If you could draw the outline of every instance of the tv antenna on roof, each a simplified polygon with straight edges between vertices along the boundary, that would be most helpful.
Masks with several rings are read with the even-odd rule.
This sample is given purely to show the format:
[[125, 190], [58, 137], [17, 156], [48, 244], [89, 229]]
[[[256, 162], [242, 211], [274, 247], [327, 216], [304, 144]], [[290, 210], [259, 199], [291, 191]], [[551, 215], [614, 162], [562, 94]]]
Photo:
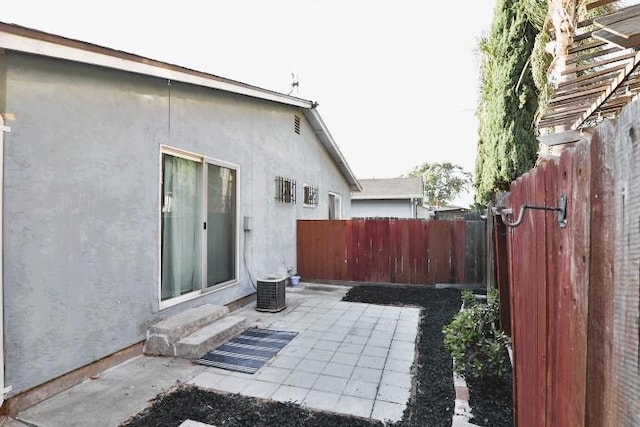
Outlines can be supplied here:
[[298, 93], [299, 83], [299, 78], [297, 74], [291, 73], [292, 81], [291, 85], [291, 89], [288, 93], [287, 95], [291, 95], [295, 88], [296, 92], [297, 93]]

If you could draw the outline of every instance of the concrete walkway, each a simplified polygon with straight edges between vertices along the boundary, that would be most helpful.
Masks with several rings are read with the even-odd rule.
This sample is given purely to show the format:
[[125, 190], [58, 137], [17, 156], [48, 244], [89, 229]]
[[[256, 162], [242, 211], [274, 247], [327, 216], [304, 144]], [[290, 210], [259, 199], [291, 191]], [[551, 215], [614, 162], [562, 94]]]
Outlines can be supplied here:
[[297, 337], [255, 374], [251, 375], [203, 366], [179, 359], [140, 356], [105, 372], [98, 379], [88, 380], [17, 415], [14, 427], [26, 425], [35, 426], [115, 426], [142, 410], [159, 393], [181, 383], [193, 384], [202, 388], [280, 401], [295, 401], [311, 409], [325, 410], [383, 420], [399, 420], [406, 406], [411, 387], [411, 374], [420, 309], [412, 307], [392, 307], [339, 301], [349, 288], [338, 286], [302, 284], [297, 287], [287, 289], [287, 309], [279, 313], [264, 313], [255, 311], [255, 302], [234, 313], [246, 317], [250, 326], [300, 332]]

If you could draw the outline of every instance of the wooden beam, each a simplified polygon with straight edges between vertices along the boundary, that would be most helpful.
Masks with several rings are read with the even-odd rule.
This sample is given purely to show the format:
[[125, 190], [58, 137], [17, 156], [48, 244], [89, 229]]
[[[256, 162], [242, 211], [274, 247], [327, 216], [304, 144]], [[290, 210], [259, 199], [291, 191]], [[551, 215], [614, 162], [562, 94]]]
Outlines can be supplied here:
[[629, 59], [634, 57], [635, 53], [634, 52], [620, 55], [600, 61], [595, 61], [586, 65], [578, 67], [573, 67], [562, 72], [562, 75], [567, 75], [591, 69], [608, 64], [617, 62]]
[[618, 22], [626, 20], [634, 17], [640, 15], [640, 5], [633, 5], [635, 6], [630, 6], [611, 13], [594, 18], [593, 21], [594, 25], [600, 28], [605, 28], [609, 26]]
[[640, 33], [640, 16], [636, 16], [631, 18], [618, 22], [608, 25], [604, 29], [614, 34], [624, 38], [628, 39], [637, 35]]
[[636, 5], [624, 9], [616, 13], [595, 20], [597, 26], [601, 28], [597, 33], [599, 39], [608, 41], [621, 46], [634, 48], [640, 45], [640, 5]]
[[577, 28], [582, 28], [593, 24], [593, 18], [589, 18], [591, 19], [586, 19], [581, 21], [577, 23]]
[[586, 99], [597, 98], [599, 94], [606, 90], [601, 88], [595, 88], [597, 89], [586, 90], [559, 97], [555, 97], [549, 101], [549, 105], [552, 105], [566, 103], [572, 103], [577, 100]]
[[565, 117], [550, 118], [547, 118], [539, 121], [538, 126], [541, 127], [547, 127], [549, 126], [558, 124], [569, 125], [575, 121], [575, 115], [571, 116]]
[[614, 46], [607, 49], [600, 50], [586, 54], [580, 55], [575, 54], [568, 57], [566, 63], [569, 64], [575, 63], [582, 60], [592, 59], [609, 54], [614, 53], [622, 49], [618, 46]]
[[573, 117], [577, 117], [584, 113], [591, 103], [585, 103], [576, 108], [573, 104], [568, 104], [558, 109], [551, 110], [545, 113], [542, 117], [542, 119], [552, 119]]
[[538, 141], [548, 146], [553, 146], [562, 144], [573, 143], [577, 142], [583, 139], [585, 136], [582, 131], [576, 130], [571, 130], [562, 132], [539, 136], [537, 137]]
[[[583, 76], [573, 78], [564, 82], [559, 83], [558, 88], [564, 88], [568, 86], [572, 86], [576, 84], [589, 82], [587, 81], [609, 74], [617, 74], [616, 72], [625, 67], [625, 64], [619, 64], [607, 68], [603, 70], [583, 75]], [[610, 77], [613, 78], [614, 76]]]
[[597, 41], [592, 41], [588, 43], [580, 44], [576, 44], [574, 43], [571, 48], [568, 49], [568, 54], [571, 54], [586, 50], [587, 50], [603, 46], [607, 44], [607, 43], [600, 40], [595, 40]]
[[562, 88], [557, 88], [553, 94], [558, 96], [562, 95], [566, 93], [573, 92], [577, 90], [596, 87], [596, 85], [600, 85], [609, 84], [611, 80], [615, 77], [615, 73], [609, 73], [581, 82], [577, 82], [572, 85], [563, 86]]
[[628, 38], [620, 36], [605, 29], [602, 29], [594, 32], [594, 38], [601, 40], [607, 41], [609, 43], [619, 46], [623, 48], [637, 48], [640, 44], [640, 33]]
[[596, 112], [623, 83], [626, 79], [634, 70], [640, 61], [640, 52], [638, 52], [628, 64], [622, 69], [617, 77], [612, 81], [612, 85], [601, 95], [598, 98], [593, 104], [571, 127], [573, 129], [577, 129], [595, 112]]
[[590, 38], [592, 34], [592, 31], [586, 31], [588, 32], [581, 33], [574, 36], [573, 41], [575, 42], [579, 42], [586, 39]]
[[557, 120], [552, 120], [541, 122], [540, 121], [539, 128], [544, 128], [553, 127], [561, 125], [567, 127], [573, 122], [571, 120], [563, 119], [555, 119]]
[[551, 118], [557, 118], [563, 116], [577, 116], [583, 113], [590, 105], [590, 103], [585, 103], [575, 107], [575, 104], [569, 104], [561, 107], [548, 110], [542, 115], [542, 119]]
[[579, 93], [586, 90], [597, 89], [603, 90], [610, 85], [610, 80], [603, 77], [604, 80], [600, 82], [593, 82], [593, 84], [584, 85], [561, 91], [557, 91], [554, 95], [554, 98], [557, 97], [567, 96]]
[[608, 4], [613, 3], [618, 0], [598, 0], [593, 2], [586, 5], [586, 10], [589, 11], [598, 7]]

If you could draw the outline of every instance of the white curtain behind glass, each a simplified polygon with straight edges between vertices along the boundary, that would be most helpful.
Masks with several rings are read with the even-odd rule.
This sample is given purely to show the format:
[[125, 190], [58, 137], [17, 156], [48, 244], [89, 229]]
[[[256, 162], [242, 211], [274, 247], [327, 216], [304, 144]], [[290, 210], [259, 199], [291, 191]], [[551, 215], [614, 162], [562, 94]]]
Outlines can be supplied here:
[[162, 300], [172, 298], [201, 288], [201, 235], [202, 231], [201, 216], [202, 195], [201, 190], [201, 180], [202, 168], [201, 163], [165, 154], [163, 158], [162, 257]]

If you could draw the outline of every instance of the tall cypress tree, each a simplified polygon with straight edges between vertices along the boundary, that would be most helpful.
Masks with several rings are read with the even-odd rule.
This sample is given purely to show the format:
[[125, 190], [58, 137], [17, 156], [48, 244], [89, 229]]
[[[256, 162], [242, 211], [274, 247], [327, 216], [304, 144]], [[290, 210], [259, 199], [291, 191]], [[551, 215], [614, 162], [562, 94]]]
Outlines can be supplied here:
[[484, 204], [491, 200], [495, 192], [508, 189], [510, 182], [531, 168], [536, 162], [538, 144], [536, 139], [534, 122], [538, 96], [529, 64], [529, 60], [538, 31], [529, 20], [520, 0], [497, 0], [490, 35], [480, 41], [480, 99], [477, 113], [479, 121], [479, 139], [476, 167], [476, 202]]

